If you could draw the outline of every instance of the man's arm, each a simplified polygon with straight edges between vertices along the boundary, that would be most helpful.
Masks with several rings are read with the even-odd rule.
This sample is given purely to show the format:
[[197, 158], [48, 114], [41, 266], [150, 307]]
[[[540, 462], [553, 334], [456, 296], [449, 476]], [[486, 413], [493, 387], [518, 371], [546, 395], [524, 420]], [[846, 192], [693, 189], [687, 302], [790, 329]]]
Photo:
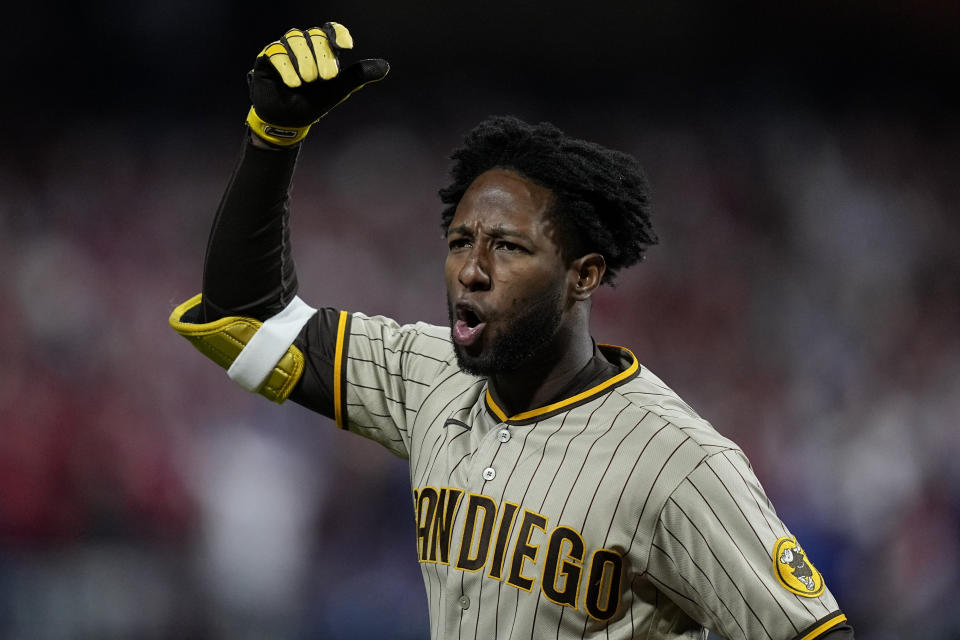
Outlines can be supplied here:
[[848, 640], [854, 636], [852, 629], [819, 572], [775, 512], [741, 451], [731, 449], [711, 454], [681, 482], [663, 508], [650, 552], [647, 575], [659, 589], [694, 619], [723, 637], [776, 638], [799, 640]]
[[385, 76], [390, 66], [383, 60], [362, 60], [340, 71], [339, 52], [353, 47], [352, 35], [341, 24], [327, 23], [323, 27], [302, 31], [291, 28], [281, 39], [266, 46], [258, 56], [248, 78], [252, 106], [247, 119], [249, 130], [240, 158], [216, 214], [208, 243], [204, 270], [201, 318], [206, 322], [233, 315], [265, 320], [281, 312], [297, 294], [297, 278], [289, 246], [288, 194], [300, 145], [314, 123], [360, 88]]
[[297, 279], [289, 248], [288, 195], [300, 144], [314, 123], [363, 86], [384, 78], [390, 67], [383, 59], [362, 60], [340, 70], [339, 53], [354, 46], [351, 35], [341, 24], [329, 23], [304, 31], [292, 29], [262, 50], [247, 78], [252, 105], [246, 118], [250, 133], [216, 215], [207, 247], [202, 294], [175, 308], [169, 323], [200, 350], [224, 368], [239, 385], [282, 403], [289, 396], [304, 370], [304, 354], [291, 344], [314, 311], [296, 297]]
[[300, 146], [285, 148], [271, 148], [252, 134], [244, 141], [240, 156], [214, 218], [207, 246], [203, 277], [201, 321], [209, 322], [228, 316], [244, 316], [263, 321], [282, 311], [297, 293], [297, 276], [290, 249], [288, 192]]

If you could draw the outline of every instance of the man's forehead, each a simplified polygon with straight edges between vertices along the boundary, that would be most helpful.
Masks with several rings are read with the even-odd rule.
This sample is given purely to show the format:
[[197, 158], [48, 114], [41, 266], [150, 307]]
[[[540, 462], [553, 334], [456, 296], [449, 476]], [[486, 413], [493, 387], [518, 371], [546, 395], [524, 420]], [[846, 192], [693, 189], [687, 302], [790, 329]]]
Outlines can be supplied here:
[[461, 198], [451, 224], [451, 230], [465, 225], [472, 228], [481, 225], [485, 233], [501, 235], [520, 232], [527, 227], [540, 225], [547, 222], [547, 213], [553, 201], [553, 194], [551, 190], [507, 169], [490, 169], [476, 178]]
[[523, 229], [513, 224], [501, 222], [495, 222], [492, 224], [484, 224], [484, 220], [472, 220], [471, 223], [463, 222], [451, 226], [448, 233], [469, 234], [471, 235], [478, 232], [495, 237], [517, 237], [526, 236]]

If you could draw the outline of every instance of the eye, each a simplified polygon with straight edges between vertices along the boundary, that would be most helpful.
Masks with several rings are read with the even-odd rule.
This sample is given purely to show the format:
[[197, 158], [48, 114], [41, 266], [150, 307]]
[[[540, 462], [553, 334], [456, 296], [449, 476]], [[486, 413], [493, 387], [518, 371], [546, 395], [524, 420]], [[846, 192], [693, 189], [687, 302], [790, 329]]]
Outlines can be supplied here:
[[470, 243], [467, 238], [460, 237], [456, 237], [448, 240], [448, 247], [450, 251], [470, 246]]
[[510, 252], [526, 252], [525, 248], [517, 244], [505, 240], [501, 240], [496, 243], [496, 248], [499, 249]]

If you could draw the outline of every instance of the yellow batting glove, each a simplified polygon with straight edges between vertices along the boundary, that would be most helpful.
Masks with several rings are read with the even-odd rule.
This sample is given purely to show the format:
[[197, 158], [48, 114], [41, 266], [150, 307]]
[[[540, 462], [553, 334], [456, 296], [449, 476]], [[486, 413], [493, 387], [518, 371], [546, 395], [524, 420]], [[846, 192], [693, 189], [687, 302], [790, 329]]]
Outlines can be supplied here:
[[304, 138], [313, 124], [363, 86], [383, 79], [389, 71], [389, 65], [384, 59], [368, 59], [359, 61], [341, 70], [339, 52], [353, 48], [353, 38], [345, 26], [330, 21], [321, 27], [305, 30], [289, 29], [280, 40], [268, 44], [258, 55], [253, 69], [248, 73], [248, 84], [252, 106], [248, 114], [247, 123], [258, 136], [275, 145], [287, 146], [297, 143]]

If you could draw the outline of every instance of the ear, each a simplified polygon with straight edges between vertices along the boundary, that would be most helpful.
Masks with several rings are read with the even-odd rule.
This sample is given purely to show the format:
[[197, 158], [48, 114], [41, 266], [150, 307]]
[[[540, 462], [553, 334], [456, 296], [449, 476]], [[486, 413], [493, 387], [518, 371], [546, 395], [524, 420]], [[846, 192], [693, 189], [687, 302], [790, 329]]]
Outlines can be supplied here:
[[589, 253], [572, 261], [570, 267], [570, 286], [571, 298], [576, 301], [588, 300], [601, 283], [606, 270], [604, 257], [598, 253]]

